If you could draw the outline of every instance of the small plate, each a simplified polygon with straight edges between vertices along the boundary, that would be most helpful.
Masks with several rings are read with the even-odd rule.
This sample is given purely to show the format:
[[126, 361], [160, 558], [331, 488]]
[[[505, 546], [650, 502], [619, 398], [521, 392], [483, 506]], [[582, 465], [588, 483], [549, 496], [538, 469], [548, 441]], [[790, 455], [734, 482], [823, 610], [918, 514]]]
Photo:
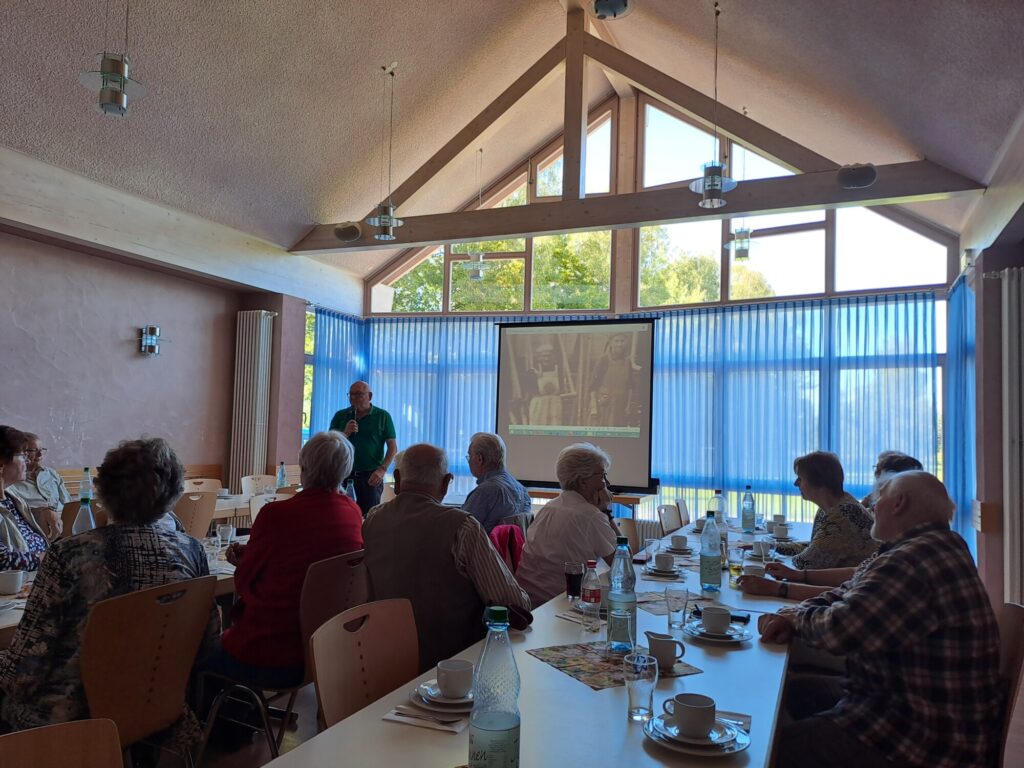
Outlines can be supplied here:
[[725, 634], [713, 634], [704, 630], [702, 621], [698, 618], [687, 622], [683, 629], [684, 634], [690, 637], [704, 641], [719, 643], [737, 643], [752, 639], [752, 633], [744, 627], [734, 624], [730, 624]]
[[794, 537], [780, 537], [772, 535], [767, 538], [769, 538], [777, 542], [791, 542], [795, 540]]
[[652, 718], [644, 724], [644, 734], [652, 741], [668, 749], [679, 753], [704, 757], [722, 757], [744, 751], [750, 747], [750, 736], [742, 730], [736, 728], [736, 739], [729, 743], [721, 746], [704, 746], [676, 741], [660, 732], [655, 724], [656, 718]]
[[17, 602], [13, 600], [0, 600], [0, 612], [15, 609], [17, 606]]
[[425, 699], [433, 703], [449, 705], [459, 705], [473, 702], [473, 695], [471, 690], [465, 697], [456, 698], [446, 697], [441, 694], [436, 678], [423, 683], [418, 687], [417, 692]]
[[442, 713], [467, 713], [472, 711], [473, 707], [472, 702], [464, 704], [455, 705], [449, 704], [442, 704], [429, 701], [419, 694], [418, 689], [413, 689], [410, 693], [410, 703], [422, 709], [433, 712]]
[[679, 549], [672, 547], [666, 547], [665, 550], [667, 552], [676, 555], [691, 555], [693, 552], [692, 548], [688, 547], [687, 548]]
[[654, 718], [655, 728], [661, 734], [669, 737], [674, 741], [705, 746], [724, 746], [736, 740], [738, 728], [721, 720], [716, 720], [708, 737], [702, 738], [697, 738], [681, 735], [677, 727], [668, 723], [666, 715], [660, 715]]
[[752, 552], [746, 555], [746, 559], [750, 560], [754, 560], [760, 562], [773, 562], [773, 558], [771, 555], [763, 556], [755, 554]]
[[681, 571], [677, 566], [670, 570], [665, 571], [652, 566], [649, 566], [643, 569], [645, 573], [653, 576], [664, 577], [671, 577], [678, 576]]

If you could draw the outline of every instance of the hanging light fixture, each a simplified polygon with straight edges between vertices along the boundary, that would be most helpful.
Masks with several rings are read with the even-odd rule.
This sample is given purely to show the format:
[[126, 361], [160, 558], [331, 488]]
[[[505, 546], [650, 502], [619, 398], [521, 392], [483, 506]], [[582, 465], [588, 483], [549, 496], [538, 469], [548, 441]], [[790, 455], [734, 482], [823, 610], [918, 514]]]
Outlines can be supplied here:
[[[452, 266], [466, 270], [468, 279], [474, 281], [483, 281], [483, 272], [498, 265], [495, 261], [485, 260], [482, 252], [477, 249], [468, 254], [468, 260], [455, 261]], [[477, 149], [477, 160], [476, 177], [478, 188], [478, 210], [482, 208], [482, 177], [483, 147]]]
[[[732, 252], [734, 261], [739, 262], [749, 260], [751, 243], [751, 229], [746, 225], [745, 217], [741, 217], [737, 222], [732, 234], [732, 239], [726, 244], [726, 248]], [[742, 153], [742, 160], [740, 174], [741, 179], [746, 180], [746, 160], [749, 150], [744, 149]], [[742, 113], [747, 117], [747, 108], [743, 106]]]
[[[384, 77], [382, 98], [381, 181], [382, 195], [385, 188], [385, 142], [386, 144], [386, 185], [387, 195], [378, 206], [377, 215], [368, 217], [365, 221], [372, 226], [378, 227], [379, 231], [374, 234], [374, 239], [382, 241], [395, 241], [394, 229], [400, 227], [404, 224], [403, 220], [395, 217], [395, 207], [391, 198], [394, 95], [394, 82], [397, 66], [397, 61], [381, 67]], [[390, 81], [390, 100], [388, 96], [388, 85]], [[384, 141], [385, 124], [387, 137]]]
[[718, 103], [718, 64], [719, 42], [719, 16], [721, 12], [717, 0], [714, 4], [715, 18], [714, 56], [714, 76], [713, 83], [714, 95], [713, 114], [714, 136], [714, 150], [717, 158], [704, 164], [702, 177], [692, 182], [688, 187], [694, 192], [703, 196], [698, 205], [703, 208], [720, 208], [726, 205], [723, 194], [736, 188], [736, 182], [726, 176], [726, 163], [721, 157], [717, 123]]
[[111, 52], [108, 45], [108, 33], [110, 9], [110, 0], [106, 0], [104, 32], [104, 50], [99, 56], [98, 70], [81, 72], [79, 79], [82, 84], [98, 93], [97, 109], [102, 113], [123, 116], [127, 114], [129, 106], [129, 97], [135, 99], [145, 95], [145, 89], [136, 81], [130, 78], [130, 60], [128, 52], [130, 0], [126, 0], [125, 16], [124, 49], [121, 53]]

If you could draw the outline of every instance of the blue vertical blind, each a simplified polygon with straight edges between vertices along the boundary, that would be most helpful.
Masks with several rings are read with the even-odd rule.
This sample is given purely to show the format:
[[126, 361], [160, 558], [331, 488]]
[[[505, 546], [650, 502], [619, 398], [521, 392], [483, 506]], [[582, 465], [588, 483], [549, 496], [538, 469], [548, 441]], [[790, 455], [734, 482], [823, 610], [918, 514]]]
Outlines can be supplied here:
[[976, 559], [976, 535], [972, 522], [972, 502], [976, 495], [976, 332], [975, 295], [962, 275], [955, 284], [949, 296], [947, 333], [948, 337], [946, 366], [944, 422], [945, 440], [943, 445], [944, 481], [957, 508], [952, 525], [964, 538]]
[[348, 389], [351, 383], [365, 378], [367, 374], [367, 330], [365, 322], [360, 319], [318, 307], [315, 311], [313, 381], [311, 400], [311, 433], [326, 430], [336, 410], [348, 406]]

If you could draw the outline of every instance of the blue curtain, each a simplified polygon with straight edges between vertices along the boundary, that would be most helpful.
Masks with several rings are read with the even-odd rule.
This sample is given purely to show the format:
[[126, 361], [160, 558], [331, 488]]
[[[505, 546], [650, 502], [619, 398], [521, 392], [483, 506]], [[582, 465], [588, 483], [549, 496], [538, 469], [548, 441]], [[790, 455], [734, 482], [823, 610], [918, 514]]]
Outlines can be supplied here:
[[338, 410], [348, 406], [348, 389], [352, 382], [367, 378], [367, 330], [365, 320], [317, 307], [315, 311], [313, 381], [311, 403], [311, 434], [327, 429], [334, 414]]
[[962, 275], [949, 294], [947, 325], [948, 342], [947, 346], [944, 419], [945, 439], [943, 447], [944, 481], [957, 508], [952, 525], [964, 538], [976, 559], [976, 534], [972, 524], [972, 502], [976, 495], [976, 437], [975, 296]]

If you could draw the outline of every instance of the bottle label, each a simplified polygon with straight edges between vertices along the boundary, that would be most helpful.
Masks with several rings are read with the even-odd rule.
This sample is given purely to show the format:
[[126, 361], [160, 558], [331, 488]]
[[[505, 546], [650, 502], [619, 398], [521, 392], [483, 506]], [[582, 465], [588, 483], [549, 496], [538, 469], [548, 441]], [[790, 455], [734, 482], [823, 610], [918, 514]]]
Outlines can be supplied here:
[[588, 588], [584, 587], [582, 590], [582, 601], [588, 603], [600, 603], [602, 598], [602, 591], [600, 587], [596, 588]]
[[515, 718], [516, 724], [510, 727], [491, 730], [471, 724], [469, 739], [469, 768], [519, 768], [519, 744], [520, 740], [518, 718]]
[[721, 584], [721, 558], [717, 556], [700, 555], [700, 584]]

